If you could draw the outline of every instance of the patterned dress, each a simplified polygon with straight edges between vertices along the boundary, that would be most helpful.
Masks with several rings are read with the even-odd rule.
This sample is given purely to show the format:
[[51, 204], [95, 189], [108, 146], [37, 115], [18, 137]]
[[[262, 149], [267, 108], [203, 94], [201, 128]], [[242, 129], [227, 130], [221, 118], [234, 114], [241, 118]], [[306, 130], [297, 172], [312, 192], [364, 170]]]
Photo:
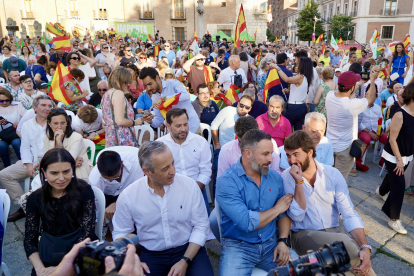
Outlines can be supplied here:
[[[130, 146], [137, 147], [137, 141], [133, 127], [126, 127], [120, 126], [115, 123], [112, 118], [111, 103], [111, 95], [114, 90], [112, 89], [103, 95], [101, 102], [102, 114], [103, 118], [103, 122], [106, 126], [105, 133], [105, 148], [116, 146]], [[125, 118], [130, 120], [134, 120], [134, 111], [132, 107], [129, 103], [126, 98], [124, 98], [127, 105], [126, 111]], [[116, 133], [115, 130], [115, 124], [116, 126]]]
[[260, 94], [261, 98], [264, 98], [263, 94], [264, 88], [266, 81], [267, 77], [267, 73], [260, 71], [257, 78], [258, 86], [258, 93]]
[[323, 82], [322, 81], [320, 85], [324, 88], [322, 89], [324, 89], [321, 96], [318, 104], [315, 108], [315, 111], [320, 113], [324, 114], [327, 119], [326, 108], [325, 103], [328, 92], [332, 90], [330, 87]]
[[[68, 105], [65, 105], [64, 108], [71, 111], [76, 113], [83, 104], [82, 101], [82, 99], [75, 101]], [[73, 96], [80, 96], [81, 94], [81, 93], [77, 87], [76, 85], [69, 81], [64, 84], [66, 90], [70, 90], [74, 92]]]

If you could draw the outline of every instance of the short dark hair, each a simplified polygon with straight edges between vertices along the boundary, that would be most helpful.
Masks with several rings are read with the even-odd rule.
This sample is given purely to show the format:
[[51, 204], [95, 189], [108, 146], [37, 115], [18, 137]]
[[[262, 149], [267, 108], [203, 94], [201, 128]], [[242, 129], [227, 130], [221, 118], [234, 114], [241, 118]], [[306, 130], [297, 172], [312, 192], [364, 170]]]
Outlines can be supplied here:
[[362, 71], [362, 66], [358, 63], [354, 63], [349, 67], [349, 71], [351, 71], [357, 74], [360, 74]]
[[306, 132], [302, 130], [298, 130], [293, 133], [286, 138], [285, 137], [284, 144], [284, 148], [290, 150], [295, 150], [299, 148], [301, 148], [304, 152], [308, 153], [312, 148], [313, 153], [312, 157], [314, 158], [316, 157], [316, 153], [315, 148], [313, 141], [310, 137]]
[[166, 115], [166, 120], [167, 124], [171, 125], [172, 124], [172, 120], [176, 117], [180, 116], [184, 114], [187, 116], [187, 120], [189, 118], [187, 113], [186, 110], [187, 109], [177, 108], [173, 108], [169, 110]]
[[240, 52], [239, 57], [241, 61], [248, 61], [248, 56], [246, 52]]
[[234, 128], [235, 133], [238, 138], [242, 139], [245, 133], [246, 133], [250, 130], [257, 129], [255, 130], [259, 129], [259, 127], [257, 121], [251, 116], [243, 116], [245, 117], [240, 117], [236, 120]]
[[219, 49], [218, 52], [219, 55], [225, 54], [225, 50], [221, 49]]
[[203, 83], [202, 83], [198, 85], [196, 90], [197, 92], [198, 95], [200, 89], [207, 88], [208, 88], [207, 84]]
[[394, 81], [390, 83], [389, 88], [393, 89], [395, 84], [400, 83], [396, 81]]
[[294, 56], [297, 58], [308, 58], [308, 53], [304, 50], [299, 50], [301, 51], [297, 51]]
[[403, 92], [402, 95], [404, 105], [408, 105], [410, 102], [414, 100], [414, 82], [411, 82], [405, 87]]
[[254, 101], [255, 100], [250, 97], [251, 96], [246, 95], [242, 95], [240, 99], [239, 98], [239, 102], [244, 98], [246, 98], [250, 100], [253, 106]]
[[331, 52], [329, 51], [331, 50], [325, 50], [324, 54], [327, 53]]
[[286, 54], [287, 53], [281, 53], [277, 54], [276, 58], [276, 62], [277, 64], [281, 64], [285, 62], [288, 58]]
[[155, 68], [151, 67], [144, 67], [141, 71], [139, 75], [139, 77], [141, 80], [146, 78], [148, 75], [150, 78], [155, 80], [157, 76], [159, 76], [158, 72]]
[[22, 83], [26, 80], [31, 78], [30, 77], [29, 75], [23, 75], [19, 77], [19, 82]]
[[357, 47], [351, 47], [350, 46], [349, 51], [353, 52], [357, 51]]
[[75, 78], [80, 78], [84, 79], [85, 77], [85, 75], [83, 71], [77, 68], [74, 68], [70, 70], [70, 74]]
[[102, 175], [109, 177], [111, 177], [115, 175], [121, 170], [122, 162], [120, 155], [116, 152], [115, 151], [107, 150], [108, 151], [103, 151], [100, 155], [96, 163], [99, 171]]
[[268, 134], [263, 131], [256, 129], [252, 129], [254, 130], [250, 130], [244, 134], [243, 138], [240, 144], [240, 148], [243, 155], [244, 150], [250, 147], [256, 147], [259, 142], [264, 139], [270, 140], [271, 142], [272, 138], [269, 134]]
[[324, 61], [317, 61], [320, 63], [324, 65], [325, 64]]
[[47, 131], [47, 134], [50, 141], [54, 141], [55, 137], [54, 133], [52, 129], [49, 124], [50, 123], [51, 123], [52, 118], [56, 116], [60, 116], [61, 115], [65, 117], [66, 123], [65, 137], [68, 138], [72, 135], [73, 131], [72, 127], [71, 126], [72, 121], [70, 116], [63, 110], [63, 111], [60, 109], [58, 109], [54, 112], [50, 112], [47, 118], [47, 123], [48, 123], [46, 127]]
[[[350, 53], [349, 56], [350, 59], [353, 55], [356, 55], [356, 53]], [[352, 48], [352, 47], [351, 46], [351, 48]]]

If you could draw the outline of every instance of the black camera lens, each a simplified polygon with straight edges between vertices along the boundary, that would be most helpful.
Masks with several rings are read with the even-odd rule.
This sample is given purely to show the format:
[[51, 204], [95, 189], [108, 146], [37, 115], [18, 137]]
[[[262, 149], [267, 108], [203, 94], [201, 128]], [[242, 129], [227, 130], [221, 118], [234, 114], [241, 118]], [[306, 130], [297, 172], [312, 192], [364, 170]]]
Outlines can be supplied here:
[[131, 244], [135, 245], [138, 250], [139, 243], [139, 239], [138, 236], [133, 234], [130, 234], [124, 237], [120, 240], [113, 242], [112, 241], [112, 246], [118, 249], [125, 247], [129, 244]]

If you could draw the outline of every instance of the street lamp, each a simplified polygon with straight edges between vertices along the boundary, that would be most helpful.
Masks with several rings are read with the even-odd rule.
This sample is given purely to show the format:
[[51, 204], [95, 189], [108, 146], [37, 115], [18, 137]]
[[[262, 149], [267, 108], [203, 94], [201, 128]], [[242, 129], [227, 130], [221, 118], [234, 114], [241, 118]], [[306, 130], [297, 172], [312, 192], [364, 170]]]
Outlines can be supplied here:
[[314, 20], [314, 24], [312, 38], [312, 42], [315, 42], [315, 38], [316, 24], [318, 20], [319, 20], [317, 16], [315, 15], [314, 19], [313, 17], [312, 20], [313, 22]]

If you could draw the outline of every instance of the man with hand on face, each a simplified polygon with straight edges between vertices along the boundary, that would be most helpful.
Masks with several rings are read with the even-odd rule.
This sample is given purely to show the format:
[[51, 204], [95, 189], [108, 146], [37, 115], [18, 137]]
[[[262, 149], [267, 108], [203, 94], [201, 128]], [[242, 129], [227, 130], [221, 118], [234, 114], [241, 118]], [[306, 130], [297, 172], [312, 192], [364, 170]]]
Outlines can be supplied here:
[[[359, 275], [376, 275], [371, 268], [370, 256], [372, 248], [367, 242], [362, 221], [355, 209], [349, 195], [348, 187], [344, 178], [336, 168], [315, 161], [315, 149], [313, 141], [305, 131], [296, 131], [285, 140], [285, 150], [291, 168], [285, 171], [282, 175], [285, 192], [294, 194], [293, 199], [287, 213], [292, 220], [291, 234], [292, 248], [300, 255], [306, 254], [308, 250], [316, 251], [325, 244], [329, 244], [338, 241], [343, 241], [351, 261], [351, 271]], [[344, 226], [354, 240], [347, 235], [340, 232], [339, 223], [340, 214], [342, 217]], [[354, 275], [350, 271], [344, 275]]]
[[250, 130], [243, 137], [240, 147], [242, 155], [238, 162], [224, 172], [217, 181], [216, 199], [221, 212], [221, 252], [219, 276], [234, 275], [251, 275], [253, 268], [257, 267], [267, 271], [278, 266], [286, 265], [290, 259], [298, 256], [287, 245], [287, 239], [290, 229], [290, 218], [285, 214], [291, 203], [294, 195], [285, 193], [282, 180], [279, 174], [269, 167], [272, 162], [273, 145], [271, 135], [259, 130]]

